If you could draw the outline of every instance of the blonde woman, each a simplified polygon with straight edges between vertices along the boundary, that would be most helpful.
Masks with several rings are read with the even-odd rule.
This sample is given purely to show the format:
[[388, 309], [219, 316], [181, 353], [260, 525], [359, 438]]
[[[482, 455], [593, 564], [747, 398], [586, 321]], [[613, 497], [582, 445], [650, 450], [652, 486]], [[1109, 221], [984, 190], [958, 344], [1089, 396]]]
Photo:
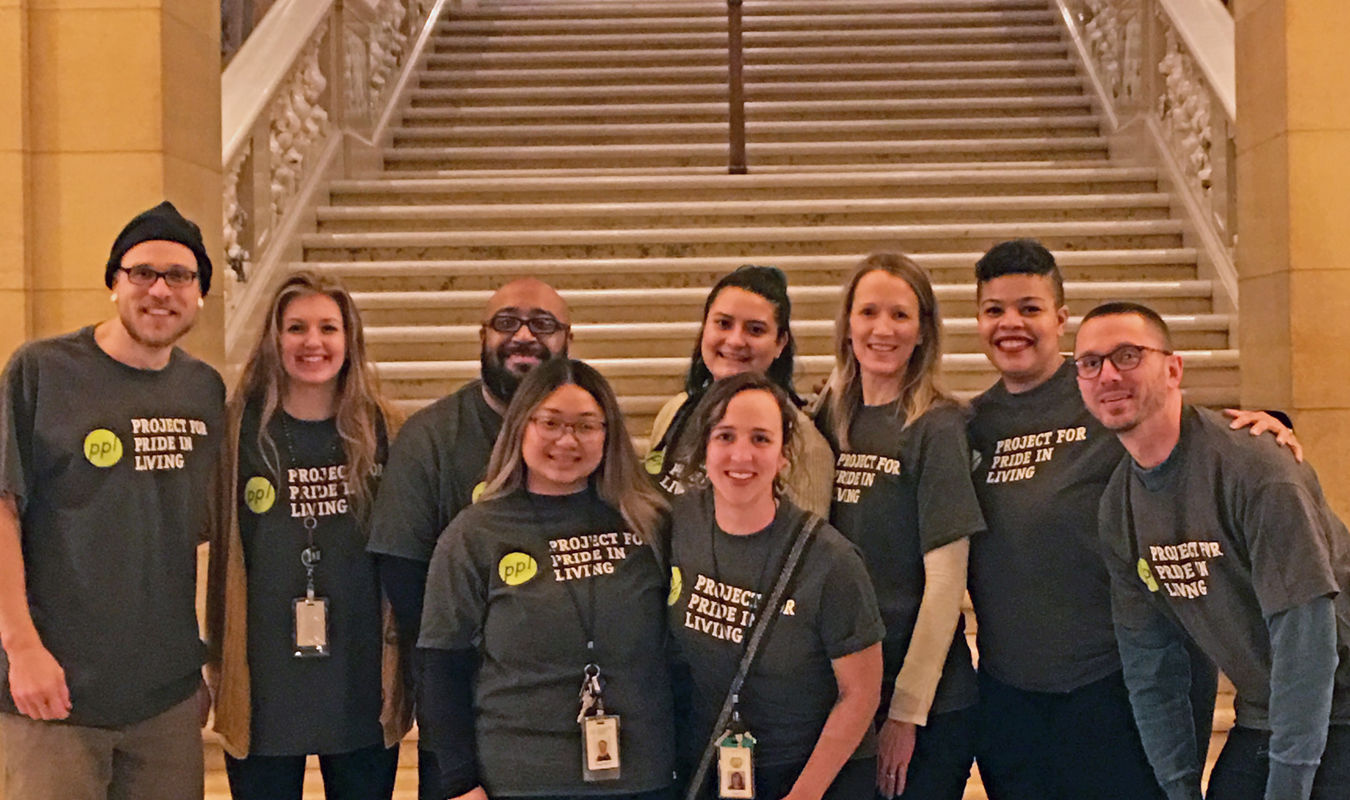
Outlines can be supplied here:
[[660, 553], [666, 501], [642, 473], [612, 389], [593, 367], [560, 357], [534, 368], [523, 380], [509, 405], [487, 469], [487, 484], [481, 499], [455, 517], [439, 540], [430, 564], [419, 645], [423, 659], [424, 731], [441, 770], [441, 797], [547, 796], [553, 798], [605, 795], [656, 800], [669, 792], [674, 758], [672, 695], [664, 648], [666, 583]]
[[300, 800], [307, 754], [318, 754], [328, 800], [390, 798], [393, 788], [399, 741], [410, 725], [399, 682], [397, 652], [382, 604], [373, 561], [365, 552], [367, 514], [387, 451], [390, 423], [367, 361], [361, 322], [349, 295], [339, 284], [305, 272], [287, 278], [273, 298], [263, 329], [228, 406], [228, 436], [219, 479], [226, 492], [220, 499], [212, 539], [208, 601], [209, 650], [208, 671], [215, 691], [216, 729], [223, 741], [231, 793], [238, 800]]
[[941, 320], [928, 274], [901, 254], [879, 253], [864, 259], [847, 283], [836, 325], [836, 365], [820, 403], [816, 422], [837, 453], [832, 523], [860, 548], [874, 584], [886, 628], [876, 787], [883, 797], [960, 799], [973, 761], [976, 681], [959, 608], [964, 592], [970, 537], [986, 527], [971, 483], [964, 411], [941, 384]]

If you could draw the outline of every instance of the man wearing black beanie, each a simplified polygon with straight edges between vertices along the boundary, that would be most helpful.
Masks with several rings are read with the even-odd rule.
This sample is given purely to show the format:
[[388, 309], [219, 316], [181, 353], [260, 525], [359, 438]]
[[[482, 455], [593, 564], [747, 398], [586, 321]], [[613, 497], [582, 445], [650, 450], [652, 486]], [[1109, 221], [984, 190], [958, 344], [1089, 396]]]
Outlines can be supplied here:
[[202, 651], [195, 611], [195, 547], [205, 522], [207, 487], [222, 436], [224, 385], [214, 369], [173, 346], [191, 327], [209, 287], [212, 267], [198, 227], [166, 201], [130, 220], [113, 244], [104, 276], [116, 313], [110, 320], [61, 336], [27, 343], [14, 354], [0, 379], [0, 741], [7, 762], [0, 794], [8, 800], [133, 797], [143, 800], [190, 800], [203, 797], [200, 713]]

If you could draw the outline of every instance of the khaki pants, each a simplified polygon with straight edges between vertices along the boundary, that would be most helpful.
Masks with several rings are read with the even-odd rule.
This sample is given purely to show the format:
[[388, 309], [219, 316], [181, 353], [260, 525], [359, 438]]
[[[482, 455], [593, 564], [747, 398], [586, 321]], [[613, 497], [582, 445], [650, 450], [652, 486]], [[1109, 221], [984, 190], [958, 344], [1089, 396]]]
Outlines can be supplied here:
[[148, 720], [119, 728], [97, 728], [38, 721], [20, 715], [0, 713], [0, 761], [4, 766], [0, 795], [3, 800], [201, 800], [203, 796], [203, 761], [196, 695]]

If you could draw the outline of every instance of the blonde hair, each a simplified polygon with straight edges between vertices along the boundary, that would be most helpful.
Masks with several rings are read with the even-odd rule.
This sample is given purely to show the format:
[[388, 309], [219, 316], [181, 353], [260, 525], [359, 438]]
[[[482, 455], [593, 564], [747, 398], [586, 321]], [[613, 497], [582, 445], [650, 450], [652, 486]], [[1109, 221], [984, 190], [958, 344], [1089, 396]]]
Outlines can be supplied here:
[[942, 378], [941, 316], [929, 276], [925, 270], [908, 257], [897, 251], [871, 254], [861, 262], [846, 283], [835, 326], [835, 365], [827, 382], [825, 403], [828, 407], [835, 437], [841, 448], [849, 448], [848, 433], [857, 410], [863, 403], [860, 368], [852, 347], [850, 332], [850, 318], [857, 287], [863, 277], [873, 272], [881, 271], [905, 281], [915, 293], [919, 306], [919, 338], [899, 379], [900, 399], [898, 406], [906, 427], [936, 405], [957, 404], [956, 398], [945, 388]]
[[532, 416], [547, 397], [562, 386], [575, 385], [590, 394], [602, 410], [606, 431], [603, 457], [591, 479], [601, 500], [619, 511], [626, 523], [659, 553], [664, 552], [660, 539], [669, 505], [643, 471], [629, 436], [614, 391], [597, 370], [581, 361], [564, 358], [553, 358], [530, 370], [516, 391], [503, 419], [503, 425], [489, 460], [486, 483], [481, 500], [507, 495], [526, 486], [526, 467], [522, 455], [524, 432]]
[[280, 341], [285, 311], [294, 300], [321, 294], [333, 300], [340, 310], [344, 328], [345, 360], [339, 372], [336, 393], [336, 420], [357, 516], [364, 517], [371, 503], [369, 477], [374, 473], [378, 455], [380, 427], [383, 421], [388, 437], [398, 422], [380, 393], [377, 374], [367, 360], [362, 322], [351, 296], [340, 282], [303, 270], [288, 277], [273, 296], [260, 336], [244, 366], [239, 383], [230, 399], [229, 410], [232, 419], [241, 419], [246, 406], [255, 402], [260, 405], [258, 445], [266, 465], [280, 475], [280, 453], [268, 429], [281, 404], [283, 388], [289, 379], [282, 362]]

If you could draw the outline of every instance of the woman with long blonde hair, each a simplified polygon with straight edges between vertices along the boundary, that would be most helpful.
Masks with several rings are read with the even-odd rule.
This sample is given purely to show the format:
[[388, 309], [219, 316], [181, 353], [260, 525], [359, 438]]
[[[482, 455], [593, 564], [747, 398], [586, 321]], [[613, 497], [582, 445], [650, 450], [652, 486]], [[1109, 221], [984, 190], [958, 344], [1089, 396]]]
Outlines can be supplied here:
[[964, 410], [941, 383], [941, 317], [928, 273], [899, 253], [877, 253], [863, 260], [846, 284], [836, 324], [836, 364], [818, 407], [817, 424], [837, 453], [832, 523], [859, 547], [874, 583], [886, 629], [876, 785], [882, 797], [960, 800], [973, 761], [976, 682], [960, 614], [971, 536], [986, 528], [971, 482]]
[[289, 276], [274, 295], [260, 335], [227, 408], [228, 428], [219, 481], [223, 488], [212, 534], [208, 595], [209, 673], [215, 694], [217, 732], [222, 737], [231, 792], [237, 800], [301, 798], [306, 755], [318, 754], [328, 800], [391, 797], [397, 765], [397, 743], [409, 727], [408, 710], [398, 680], [398, 660], [371, 557], [365, 553], [368, 511], [386, 454], [392, 425], [366, 357], [362, 322], [349, 294], [339, 283], [305, 272]]
[[423, 660], [423, 730], [440, 766], [442, 797], [546, 796], [556, 798], [601, 794], [658, 800], [669, 790], [674, 759], [672, 693], [664, 650], [666, 585], [662, 542], [667, 503], [641, 470], [613, 390], [597, 371], [580, 361], [557, 357], [536, 367], [524, 378], [511, 401], [489, 463], [483, 496], [455, 517], [438, 541], [430, 564], [419, 646]]

